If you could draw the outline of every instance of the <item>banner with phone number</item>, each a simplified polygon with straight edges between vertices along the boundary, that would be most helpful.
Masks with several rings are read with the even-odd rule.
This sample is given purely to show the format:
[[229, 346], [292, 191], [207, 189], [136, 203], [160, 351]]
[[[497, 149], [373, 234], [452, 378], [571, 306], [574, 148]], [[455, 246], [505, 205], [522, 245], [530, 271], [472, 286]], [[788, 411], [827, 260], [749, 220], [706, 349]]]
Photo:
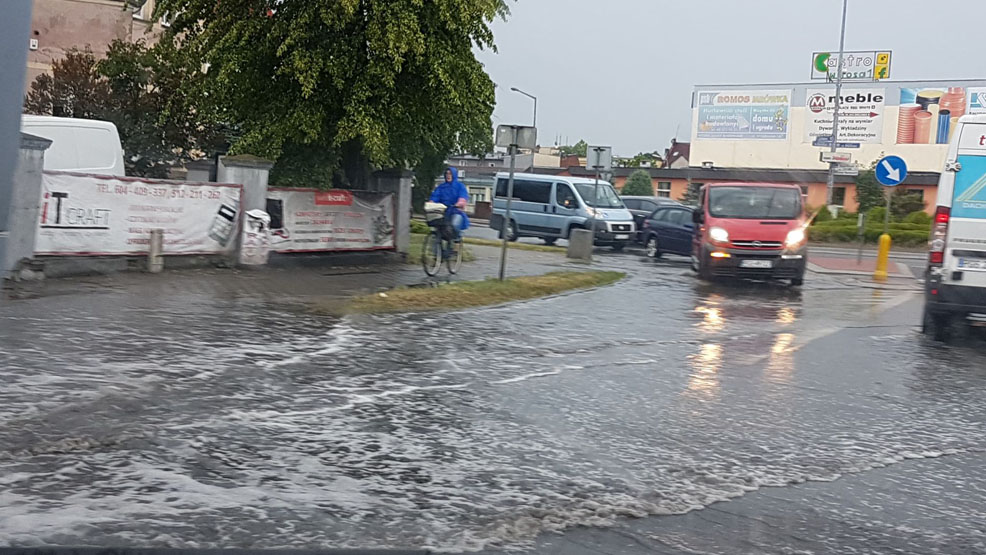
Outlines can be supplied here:
[[35, 250], [37, 255], [138, 255], [148, 253], [151, 230], [162, 229], [164, 234], [164, 254], [226, 254], [234, 248], [240, 208], [241, 185], [181, 182], [44, 171], [38, 234]]
[[267, 211], [271, 218], [271, 249], [277, 252], [304, 252], [393, 249], [395, 245], [395, 215], [393, 194], [343, 190], [327, 190], [284, 188], [270, 188], [267, 197]]

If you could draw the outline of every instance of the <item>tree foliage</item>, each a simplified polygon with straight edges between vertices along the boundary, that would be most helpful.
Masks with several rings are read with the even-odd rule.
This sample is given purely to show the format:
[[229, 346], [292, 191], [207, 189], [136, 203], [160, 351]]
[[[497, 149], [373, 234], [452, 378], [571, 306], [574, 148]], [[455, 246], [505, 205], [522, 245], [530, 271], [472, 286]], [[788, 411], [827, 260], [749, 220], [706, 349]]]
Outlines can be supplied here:
[[644, 167], [662, 167], [664, 161], [662, 156], [656, 152], [645, 153], [644, 151], [630, 158], [624, 158], [620, 159], [620, 166], [623, 167], [633, 168]]
[[[475, 55], [475, 50], [494, 49], [491, 21], [507, 14], [505, 0], [313, 0], [284, 2], [277, 0], [159, 0], [156, 11], [176, 14], [168, 33], [179, 38], [187, 54], [209, 62], [207, 78], [184, 89], [215, 107], [222, 107], [244, 131], [233, 143], [231, 150], [295, 162], [297, 169], [311, 172], [337, 186], [361, 187], [374, 167], [417, 167], [428, 159], [443, 158], [450, 152], [487, 152], [491, 147], [491, 118], [494, 101], [494, 85]], [[296, 180], [305, 174], [282, 168], [273, 178]]]
[[688, 205], [697, 205], [699, 200], [699, 192], [702, 184], [689, 182], [684, 192], [678, 200], [682, 203]]
[[653, 184], [649, 172], [642, 170], [636, 170], [628, 178], [621, 192], [622, 195], [633, 196], [654, 196]]
[[164, 41], [152, 49], [142, 42], [115, 40], [110, 46], [106, 58], [98, 61], [90, 50], [68, 52], [65, 58], [54, 63], [51, 75], [42, 74], [32, 83], [25, 101], [25, 109], [28, 113], [77, 118], [106, 120], [115, 124], [119, 132], [125, 153], [126, 171], [128, 175], [148, 177], [166, 177], [170, 168], [180, 165], [184, 161], [210, 154], [222, 144], [222, 136], [218, 127], [210, 124], [208, 115], [194, 107], [189, 98], [180, 91], [180, 87], [201, 78], [200, 64], [176, 49], [173, 42]]
[[910, 191], [896, 188], [891, 195], [891, 217], [896, 221], [902, 221], [910, 214], [925, 210], [925, 204], [922, 193], [915, 191]]
[[98, 61], [90, 48], [84, 50], [72, 49], [67, 52], [64, 58], [55, 61], [52, 65], [52, 74], [40, 74], [31, 84], [24, 105], [25, 112], [32, 114], [74, 118], [97, 119], [106, 115], [110, 91], [108, 84], [98, 71]]
[[867, 169], [859, 172], [855, 179], [856, 187], [856, 200], [859, 205], [859, 212], [867, 212], [872, 208], [885, 205], [886, 201], [884, 194], [883, 186], [876, 180], [875, 173], [875, 160]]
[[563, 146], [559, 147], [559, 154], [562, 156], [573, 156], [586, 157], [587, 155], [588, 143], [584, 140], [580, 140], [574, 145]]

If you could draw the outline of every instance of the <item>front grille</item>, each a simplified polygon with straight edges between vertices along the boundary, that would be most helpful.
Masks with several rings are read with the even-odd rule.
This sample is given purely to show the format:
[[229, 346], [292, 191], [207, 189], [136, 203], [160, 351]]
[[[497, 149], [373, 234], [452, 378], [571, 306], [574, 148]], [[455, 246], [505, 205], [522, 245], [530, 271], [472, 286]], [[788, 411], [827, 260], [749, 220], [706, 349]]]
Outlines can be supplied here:
[[611, 226], [613, 232], [630, 232], [633, 227], [629, 224], [612, 224]]
[[790, 279], [796, 277], [798, 271], [794, 268], [768, 268], [770, 269], [727, 267], [712, 267], [712, 274], [717, 277], [727, 277], [731, 276], [742, 279], [757, 278], [763, 279], [767, 278], [784, 279]]
[[731, 243], [736, 247], [741, 248], [753, 248], [776, 249], [780, 248], [784, 245], [779, 241], [768, 241], [746, 240], [735, 240]]

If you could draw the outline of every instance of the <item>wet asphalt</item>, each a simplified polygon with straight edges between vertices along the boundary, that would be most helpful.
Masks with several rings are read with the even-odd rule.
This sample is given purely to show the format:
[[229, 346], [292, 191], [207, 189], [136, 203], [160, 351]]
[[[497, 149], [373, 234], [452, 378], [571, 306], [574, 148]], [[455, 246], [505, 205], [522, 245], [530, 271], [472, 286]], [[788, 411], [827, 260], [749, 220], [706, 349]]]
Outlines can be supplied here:
[[[982, 343], [945, 347], [927, 341], [916, 332], [921, 299], [908, 281], [883, 290], [849, 277], [811, 275], [802, 289], [775, 283], [702, 283], [691, 276], [686, 259], [648, 260], [636, 254], [600, 254], [594, 266], [624, 270], [629, 277], [614, 286], [511, 305], [443, 314], [330, 317], [306, 310], [306, 301], [415, 278], [415, 268], [333, 276], [309, 268], [257, 274], [192, 272], [151, 279], [91, 280], [82, 289], [56, 284], [45, 294], [0, 305], [0, 536], [11, 545], [79, 545], [163, 547], [426, 548], [447, 551], [561, 553], [985, 553], [986, 349]], [[555, 255], [517, 252], [510, 269], [520, 273], [576, 267]], [[496, 250], [479, 248], [470, 276], [490, 272]]]

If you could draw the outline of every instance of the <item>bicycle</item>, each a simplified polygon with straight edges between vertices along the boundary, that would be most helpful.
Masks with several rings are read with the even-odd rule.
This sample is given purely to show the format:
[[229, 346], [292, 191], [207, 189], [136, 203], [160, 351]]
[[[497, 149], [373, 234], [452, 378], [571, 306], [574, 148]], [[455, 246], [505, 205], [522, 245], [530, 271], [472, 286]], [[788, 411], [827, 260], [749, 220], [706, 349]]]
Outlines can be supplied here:
[[456, 234], [447, 215], [447, 210], [428, 210], [426, 214], [427, 223], [431, 229], [424, 242], [421, 259], [425, 273], [429, 276], [435, 276], [440, 270], [442, 263], [445, 262], [450, 274], [456, 274], [461, 266], [463, 255], [463, 248], [461, 238], [456, 239]]

